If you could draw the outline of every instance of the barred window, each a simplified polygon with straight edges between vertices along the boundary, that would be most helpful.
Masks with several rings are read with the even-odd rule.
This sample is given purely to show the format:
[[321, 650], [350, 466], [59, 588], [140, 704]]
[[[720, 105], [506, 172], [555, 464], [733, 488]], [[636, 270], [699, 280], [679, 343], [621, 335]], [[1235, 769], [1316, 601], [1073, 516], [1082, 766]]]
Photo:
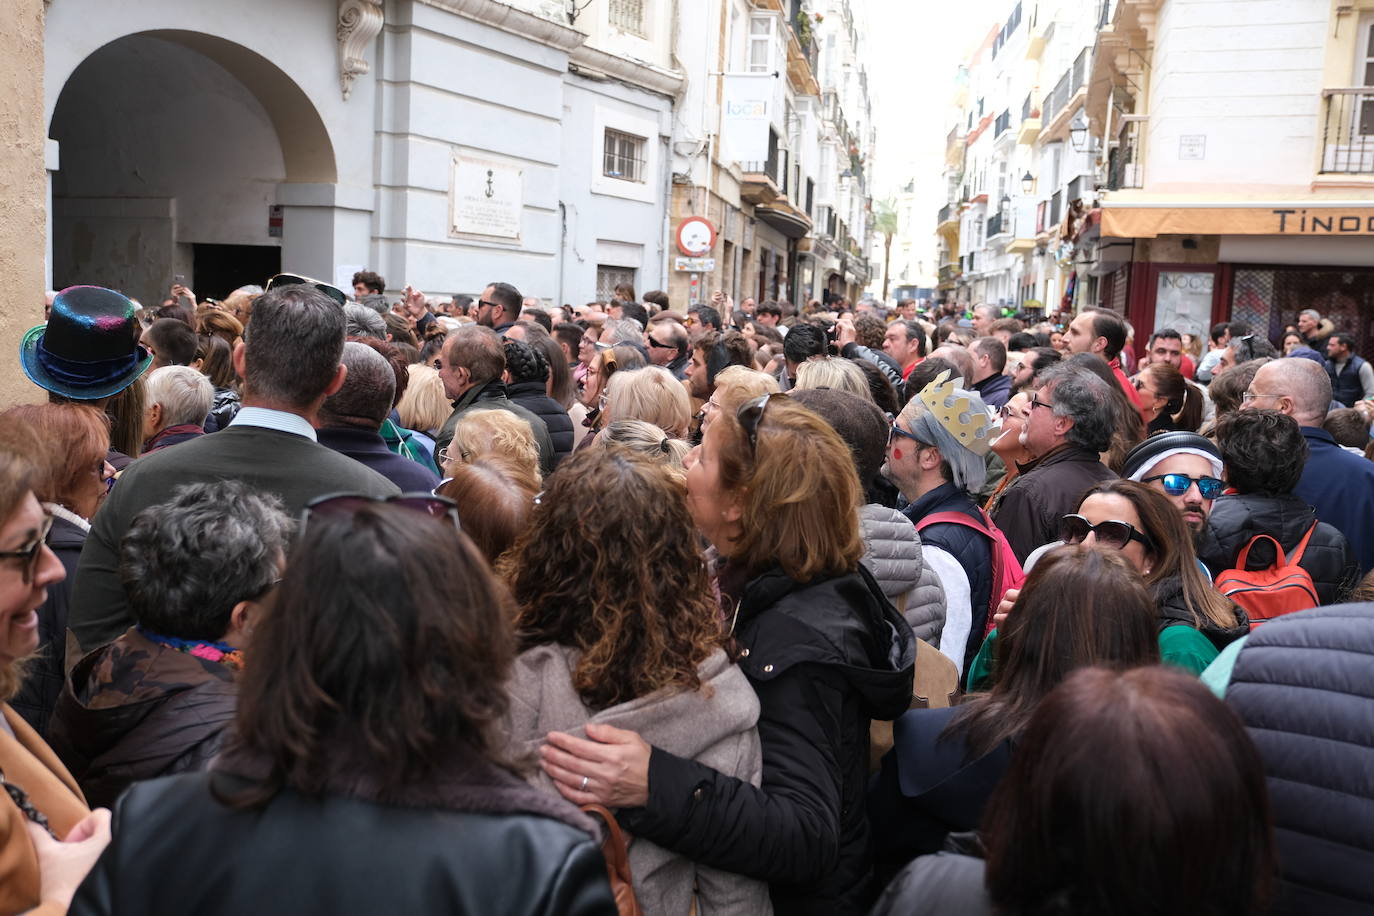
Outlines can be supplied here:
[[633, 287], [636, 281], [636, 269], [609, 265], [598, 265], [596, 279], [596, 297], [598, 301], [608, 302], [615, 297], [615, 288], [621, 284], [627, 284]]
[[609, 21], [612, 26], [623, 31], [642, 37], [647, 37], [645, 25], [645, 0], [609, 0]]
[[605, 132], [603, 174], [608, 177], [635, 182], [644, 182], [643, 176], [646, 139], [608, 128]]

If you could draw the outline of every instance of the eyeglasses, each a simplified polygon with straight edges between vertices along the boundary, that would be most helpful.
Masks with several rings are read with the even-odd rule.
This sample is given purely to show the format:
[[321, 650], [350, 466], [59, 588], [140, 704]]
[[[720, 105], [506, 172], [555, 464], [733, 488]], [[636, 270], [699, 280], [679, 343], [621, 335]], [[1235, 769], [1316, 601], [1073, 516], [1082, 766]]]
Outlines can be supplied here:
[[412, 492], [380, 498], [363, 494], [347, 493], [328, 494], [314, 499], [307, 503], [302, 512], [298, 531], [303, 535], [312, 516], [339, 517], [351, 515], [370, 505], [394, 505], [428, 515], [432, 518], [448, 521], [455, 530], [462, 530], [456, 503], [449, 498], [428, 493]]
[[1222, 494], [1225, 487], [1224, 481], [1214, 477], [1207, 476], [1195, 478], [1184, 474], [1174, 473], [1153, 476], [1141, 479], [1143, 483], [1149, 483], [1155, 481], [1162, 481], [1163, 490], [1170, 496], [1179, 496], [1185, 494], [1195, 482], [1203, 499], [1211, 500]]
[[1069, 514], [1062, 517], [1060, 523], [1060, 540], [1067, 544], [1072, 545], [1083, 543], [1089, 534], [1094, 534], [1098, 543], [1113, 549], [1122, 550], [1133, 540], [1140, 542], [1148, 550], [1153, 551], [1154, 546], [1150, 539], [1135, 529], [1131, 524], [1117, 520], [1107, 520], [1094, 525], [1090, 524], [1086, 518], [1077, 514]]
[[266, 285], [265, 291], [270, 291], [276, 288], [294, 285], [306, 285], [311, 286], [328, 296], [342, 306], [347, 303], [347, 296], [339, 289], [325, 282], [293, 274], [278, 274], [270, 279]]
[[1038, 400], [1038, 395], [1033, 395], [1030, 400], [1029, 405], [1028, 412], [1037, 407], [1043, 407], [1048, 409], [1052, 409], [1053, 405], [1049, 403]]
[[900, 427], [894, 419], [890, 424], [887, 444], [889, 448], [898, 437], [909, 439], [923, 446], [927, 445], [911, 432]]
[[10, 558], [22, 560], [21, 569], [24, 585], [30, 585], [36, 573], [39, 558], [53, 524], [53, 515], [45, 513], [43, 520], [32, 541], [26, 543], [16, 551], [0, 551], [0, 558]]
[[746, 435], [750, 448], [751, 456], [757, 457], [757, 446], [758, 430], [769, 402], [773, 398], [787, 399], [787, 394], [780, 394], [766, 393], [747, 402], [738, 409], [737, 419]]
[[1027, 416], [1026, 412], [1014, 410], [1010, 404], [1004, 404], [999, 410], [999, 416], [1003, 419], [1014, 419], [1024, 421]]
[[1273, 394], [1252, 392], [1248, 390], [1242, 394], [1242, 402], [1247, 403], [1256, 399], [1263, 398], [1267, 398], [1278, 399], [1289, 395], [1284, 394]]

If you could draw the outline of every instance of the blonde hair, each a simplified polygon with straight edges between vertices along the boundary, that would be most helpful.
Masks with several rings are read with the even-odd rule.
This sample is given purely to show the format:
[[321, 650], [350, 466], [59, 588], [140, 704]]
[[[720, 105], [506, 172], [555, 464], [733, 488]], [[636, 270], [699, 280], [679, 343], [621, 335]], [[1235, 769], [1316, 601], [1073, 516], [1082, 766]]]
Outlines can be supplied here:
[[540, 479], [538, 446], [530, 424], [514, 412], [498, 409], [484, 409], [465, 412], [456, 423], [452, 442], [448, 449], [449, 461], [467, 463], [493, 455], [509, 458], [523, 477], [532, 478], [537, 488]]
[[764, 394], [778, 393], [780, 388], [777, 378], [765, 372], [738, 365], [732, 365], [721, 370], [715, 377], [714, 399], [721, 410], [733, 412], [748, 401]]
[[795, 389], [800, 390], [825, 388], [842, 391], [862, 397], [872, 403], [873, 398], [863, 371], [851, 361], [842, 357], [822, 357], [804, 361], [798, 368]]
[[675, 469], [682, 470], [684, 460], [690, 449], [689, 444], [682, 439], [669, 437], [661, 428], [645, 421], [629, 419], [612, 421], [600, 433], [594, 441], [605, 449], [622, 448], [664, 463]]
[[419, 362], [408, 365], [409, 382], [397, 406], [402, 427], [427, 433], [438, 430], [444, 425], [452, 409], [438, 371], [431, 366]]
[[647, 366], [642, 368], [613, 373], [606, 388], [607, 398], [605, 414], [611, 420], [639, 419], [654, 424], [670, 436], [682, 437], [687, 434], [691, 419], [690, 402], [685, 387], [667, 370], [658, 366]]

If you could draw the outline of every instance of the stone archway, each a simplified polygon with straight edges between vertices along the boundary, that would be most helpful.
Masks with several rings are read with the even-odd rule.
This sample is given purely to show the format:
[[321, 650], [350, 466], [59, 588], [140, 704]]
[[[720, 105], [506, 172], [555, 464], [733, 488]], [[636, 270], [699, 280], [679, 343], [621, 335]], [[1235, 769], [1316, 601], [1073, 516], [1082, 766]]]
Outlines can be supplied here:
[[[54, 107], [48, 133], [59, 147], [59, 168], [52, 173], [52, 266], [54, 287], [91, 282], [116, 288], [155, 306], [178, 275], [202, 295], [222, 296], [241, 283], [259, 283], [279, 266], [284, 239], [270, 221], [283, 184], [332, 185], [337, 179], [334, 151], [326, 127], [307, 95], [274, 64], [248, 48], [209, 34], [161, 29], [121, 37], [92, 52], [69, 76]], [[206, 289], [197, 282], [198, 272], [210, 284]]]

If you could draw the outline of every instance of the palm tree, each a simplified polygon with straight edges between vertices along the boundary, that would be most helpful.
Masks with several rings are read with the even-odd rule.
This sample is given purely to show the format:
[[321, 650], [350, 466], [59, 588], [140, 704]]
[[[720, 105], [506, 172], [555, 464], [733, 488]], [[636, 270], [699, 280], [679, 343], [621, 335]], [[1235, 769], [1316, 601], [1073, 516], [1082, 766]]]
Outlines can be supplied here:
[[890, 274], [889, 275], [891, 245], [894, 237], [898, 231], [898, 218], [895, 199], [891, 197], [876, 203], [874, 209], [874, 230], [884, 236], [884, 260], [882, 302], [886, 303], [888, 298]]

